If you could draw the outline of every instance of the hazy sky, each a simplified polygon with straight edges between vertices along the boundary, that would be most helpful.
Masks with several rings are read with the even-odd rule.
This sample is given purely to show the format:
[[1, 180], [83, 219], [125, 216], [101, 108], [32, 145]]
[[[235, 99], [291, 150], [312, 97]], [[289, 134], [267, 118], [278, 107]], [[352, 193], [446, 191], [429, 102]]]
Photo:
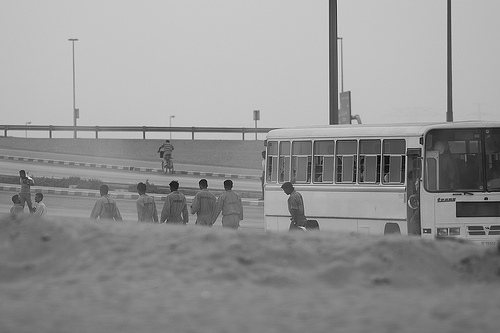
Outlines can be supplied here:
[[[69, 38], [75, 38], [76, 83], [76, 107], [80, 109], [79, 125], [168, 126], [172, 114], [172, 126], [206, 126], [253, 127], [253, 109], [261, 110], [260, 127], [327, 124], [329, 120], [328, 0], [0, 0], [0, 124], [9, 124], [72, 125], [72, 47]], [[343, 38], [344, 90], [352, 92], [352, 114], [359, 114], [364, 123], [384, 123], [446, 120], [447, 93], [446, 60], [446, 0], [338, 0], [338, 35]], [[453, 46], [453, 103], [455, 120], [476, 119], [500, 120], [500, 0], [454, 0], [452, 4]]]

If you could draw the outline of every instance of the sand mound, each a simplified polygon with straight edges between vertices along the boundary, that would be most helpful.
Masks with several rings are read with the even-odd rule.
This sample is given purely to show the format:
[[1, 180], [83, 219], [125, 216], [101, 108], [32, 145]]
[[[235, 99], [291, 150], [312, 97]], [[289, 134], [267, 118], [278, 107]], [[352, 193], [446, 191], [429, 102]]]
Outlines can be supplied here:
[[[500, 304], [498, 293], [500, 266], [500, 257], [495, 250], [452, 241], [442, 242], [426, 241], [419, 238], [350, 236], [310, 232], [279, 235], [185, 226], [154, 225], [71, 219], [38, 219], [28, 216], [20, 220], [5, 215], [0, 221], [0, 331], [75, 332], [153, 332], [157, 331], [188, 332], [263, 332], [298, 331], [321, 332], [336, 327], [354, 331], [366, 329], [385, 331], [392, 326], [399, 329], [391, 331], [407, 331], [407, 322], [397, 318], [418, 310], [411, 321], [426, 320], [419, 328], [459, 327], [460, 316], [454, 314], [457, 308], [463, 312], [473, 303], [485, 304], [482, 316], [490, 315], [494, 326]], [[451, 309], [443, 295], [453, 295], [460, 290], [459, 298], [450, 300], [456, 307]], [[469, 311], [478, 311], [476, 306]]]

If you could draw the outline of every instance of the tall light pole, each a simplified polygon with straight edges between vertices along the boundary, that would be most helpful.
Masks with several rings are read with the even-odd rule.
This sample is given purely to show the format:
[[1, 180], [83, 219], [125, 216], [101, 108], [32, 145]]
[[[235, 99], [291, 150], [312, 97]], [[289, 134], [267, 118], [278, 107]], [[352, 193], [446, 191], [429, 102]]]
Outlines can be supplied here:
[[451, 0], [448, 0], [447, 5], [447, 105], [446, 122], [453, 122], [453, 110], [452, 87], [452, 33], [451, 10]]
[[[175, 118], [175, 115], [171, 115], [169, 118], [169, 126], [171, 129], [172, 125], [172, 118]], [[170, 129], [170, 139], [172, 139], [172, 132]]]
[[329, 125], [339, 124], [338, 85], [338, 76], [337, 37], [337, 0], [329, 0], [329, 68], [330, 76], [329, 80], [330, 86], [329, 92], [330, 96], [329, 119]]
[[[31, 121], [27, 122], [25, 124], [26, 126], [31, 124]], [[27, 128], [25, 131], [25, 138], [27, 138]]]
[[69, 39], [67, 40], [72, 42], [72, 49], [73, 69], [73, 126], [75, 127], [74, 134], [74, 138], [78, 137], [77, 136], [76, 130], [77, 120], [76, 99], [75, 78], [75, 51], [74, 42], [79, 40], [77, 39]]
[[343, 38], [341, 37], [337, 37], [337, 40], [340, 40], [341, 50], [340, 57], [341, 57], [340, 61], [341, 59], [341, 92], [344, 92], [343, 81]]

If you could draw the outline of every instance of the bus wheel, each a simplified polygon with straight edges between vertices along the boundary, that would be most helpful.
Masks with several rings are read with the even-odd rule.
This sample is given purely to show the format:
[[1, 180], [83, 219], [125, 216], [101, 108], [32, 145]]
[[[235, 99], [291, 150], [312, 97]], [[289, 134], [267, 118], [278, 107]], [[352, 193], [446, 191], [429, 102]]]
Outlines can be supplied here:
[[384, 235], [393, 234], [401, 234], [400, 228], [398, 224], [396, 223], [386, 223], [384, 230]]
[[307, 230], [319, 230], [319, 222], [318, 224], [317, 220], [307, 220], [306, 227]]

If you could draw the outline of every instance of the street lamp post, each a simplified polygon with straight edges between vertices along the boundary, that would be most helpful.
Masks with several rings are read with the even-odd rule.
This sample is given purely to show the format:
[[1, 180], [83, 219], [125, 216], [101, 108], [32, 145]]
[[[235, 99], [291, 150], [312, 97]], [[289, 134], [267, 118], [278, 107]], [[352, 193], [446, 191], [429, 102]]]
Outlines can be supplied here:
[[[172, 125], [172, 118], [175, 118], [175, 115], [171, 115], [169, 118], [169, 126], [171, 129]], [[170, 129], [170, 139], [172, 139], [172, 132]]]
[[67, 40], [72, 42], [72, 46], [73, 72], [73, 126], [75, 127], [74, 134], [74, 138], [78, 137], [77, 136], [76, 130], [77, 122], [76, 100], [75, 78], [75, 53], [74, 42], [79, 40], [77, 39], [69, 39]]
[[[25, 124], [26, 126], [31, 124], [31, 120], [30, 122], [26, 122]], [[25, 129], [25, 138], [27, 138], [27, 129]]]
[[337, 37], [337, 40], [340, 40], [341, 51], [340, 55], [341, 65], [341, 92], [344, 92], [343, 79], [343, 38], [341, 37]]

